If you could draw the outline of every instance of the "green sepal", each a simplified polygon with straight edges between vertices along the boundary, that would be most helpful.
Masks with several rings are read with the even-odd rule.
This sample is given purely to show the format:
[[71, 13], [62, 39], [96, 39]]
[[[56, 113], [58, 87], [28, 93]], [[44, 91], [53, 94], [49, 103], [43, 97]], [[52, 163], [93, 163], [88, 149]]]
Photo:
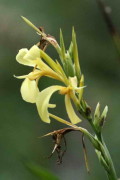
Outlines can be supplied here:
[[64, 65], [66, 75], [69, 77], [70, 75], [70, 77], [74, 77], [75, 75], [74, 64], [73, 66], [72, 60], [67, 50], [66, 56], [65, 67]]
[[100, 126], [102, 127], [107, 116], [108, 110], [108, 106], [105, 106], [105, 107], [102, 113], [101, 117]]
[[94, 117], [94, 121], [93, 122], [95, 127], [97, 127], [99, 123], [100, 119], [100, 103], [98, 101], [98, 103], [95, 110]]
[[72, 60], [73, 58], [73, 42], [71, 42], [68, 50], [70, 56]]
[[73, 50], [73, 55], [75, 67], [76, 75], [78, 79], [79, 81], [80, 79], [81, 73], [79, 61], [78, 50], [77, 44], [75, 30], [74, 32], [74, 28], [73, 26], [72, 32], [72, 36]]
[[75, 76], [73, 62], [72, 64], [72, 59], [69, 53], [69, 51], [66, 52], [65, 47], [63, 35], [61, 28], [60, 30], [60, 45], [61, 51], [60, 58], [64, 68], [65, 72], [68, 77], [71, 76], [69, 77], [74, 77]]
[[22, 19], [30, 26], [40, 34], [44, 37], [46, 35], [38, 29], [32, 22], [25, 17], [21, 16]]
[[80, 102], [81, 113], [85, 118], [90, 119], [91, 119], [91, 108], [90, 107], [84, 99], [82, 98]]
[[65, 46], [63, 36], [61, 28], [60, 31], [60, 41], [61, 55], [61, 60], [63, 64], [66, 59], [65, 58]]

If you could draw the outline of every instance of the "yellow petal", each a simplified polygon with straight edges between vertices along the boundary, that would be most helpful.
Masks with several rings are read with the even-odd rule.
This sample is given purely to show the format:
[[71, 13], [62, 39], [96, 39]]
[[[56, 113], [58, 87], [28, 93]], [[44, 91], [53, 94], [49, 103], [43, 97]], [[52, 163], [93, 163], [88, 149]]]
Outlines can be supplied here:
[[36, 60], [38, 58], [40, 58], [40, 48], [39, 50], [38, 46], [34, 45], [35, 46], [32, 46], [28, 52], [24, 57], [26, 59], [35, 61], [33, 60]]
[[39, 92], [39, 89], [38, 88], [35, 80], [29, 80], [27, 77], [23, 82], [21, 88], [21, 93], [22, 97], [26, 102], [35, 103]]
[[77, 124], [77, 123], [81, 122], [81, 120], [76, 114], [73, 108], [70, 98], [68, 94], [66, 94], [65, 97], [65, 104], [67, 113], [70, 120], [73, 124]]
[[47, 88], [40, 92], [39, 93], [38, 97], [37, 98], [36, 104], [37, 106], [38, 112], [42, 120], [47, 123], [50, 123], [49, 112], [48, 113], [48, 108], [52, 106], [49, 104], [49, 102], [51, 97], [53, 93], [61, 89], [61, 86], [51, 86]]
[[73, 77], [69, 77], [69, 81], [70, 81], [72, 87], [75, 88], [77, 87], [77, 77], [75, 76]]
[[25, 48], [24, 48], [20, 50], [19, 51], [16, 57], [16, 60], [21, 64], [29, 66], [33, 66], [34, 67], [37, 63], [39, 57], [40, 59], [40, 52], [39, 48], [35, 45], [29, 50]]
[[33, 70], [35, 71], [28, 73], [30, 74], [20, 76], [16, 76], [14, 75], [15, 78], [21, 79], [30, 78], [28, 79], [33, 80], [41, 77], [41, 71], [39, 70]]
[[18, 76], [14, 75], [15, 78], [20, 79], [24, 79], [28, 77], [28, 73], [27, 75]]
[[56, 104], [49, 104], [48, 107], [51, 108], [55, 108], [56, 106]]
[[21, 63], [19, 64], [29, 65], [29, 61], [24, 59], [24, 56], [28, 53], [28, 49], [24, 48], [20, 50], [19, 51], [16, 57], [17, 62]]

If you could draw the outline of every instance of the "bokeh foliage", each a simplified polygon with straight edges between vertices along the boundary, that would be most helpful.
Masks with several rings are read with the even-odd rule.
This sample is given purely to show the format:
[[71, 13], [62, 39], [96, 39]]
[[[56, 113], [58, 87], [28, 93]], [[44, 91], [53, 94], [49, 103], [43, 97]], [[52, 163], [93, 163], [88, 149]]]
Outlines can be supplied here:
[[[67, 179], [71, 180], [75, 179], [88, 180], [104, 179], [105, 175], [103, 170], [99, 164], [95, 154], [90, 144], [86, 140], [91, 170], [91, 175], [88, 175], [84, 166], [83, 155], [81, 145], [81, 136], [77, 133], [72, 133], [67, 136], [68, 148], [67, 152], [64, 158], [64, 163], [60, 166], [56, 165], [56, 156], [49, 160], [45, 157], [50, 154], [52, 149], [52, 142], [50, 138], [38, 139], [37, 137], [55, 129], [63, 127], [62, 125], [53, 121], [50, 125], [42, 123], [40, 120], [35, 106], [27, 103], [22, 100], [19, 90], [21, 82], [14, 78], [13, 79], [13, 74], [18, 75], [26, 74], [28, 72], [28, 68], [21, 66], [15, 61], [15, 57], [19, 49], [24, 47], [29, 48], [39, 40], [39, 38], [33, 30], [24, 23], [20, 17], [22, 15], [29, 19], [38, 26], [42, 26], [45, 28], [46, 32], [54, 36], [59, 40], [59, 28], [62, 28], [66, 45], [67, 47], [71, 39], [71, 34], [72, 26], [74, 26], [76, 31], [79, 48], [79, 52], [81, 67], [85, 77], [85, 83], [87, 87], [85, 90], [85, 97], [92, 107], [94, 109], [98, 101], [105, 107], [106, 103], [109, 107], [109, 112], [106, 124], [104, 128], [104, 136], [114, 161], [119, 176], [120, 176], [119, 151], [120, 153], [119, 134], [120, 124], [119, 120], [120, 98], [120, 58], [116, 50], [103, 18], [99, 10], [95, 0], [74, 0], [68, 1], [50, 0], [36, 0], [16, 1], [0, 0], [0, 51], [0, 65], [1, 69], [0, 74], [0, 78], [1, 86], [0, 91], [1, 99], [0, 104], [1, 108], [0, 139], [1, 146], [0, 151], [1, 156], [0, 171], [0, 179], [3, 180], [28, 180], [38, 179], [28, 171], [22, 163], [22, 159], [27, 158], [54, 172], [59, 176], [61, 180]], [[119, 9], [120, 5], [120, 1], [105, 0], [112, 8], [112, 18], [120, 33], [120, 13]], [[66, 116], [64, 106], [61, 100], [61, 96], [56, 98], [54, 96], [52, 100], [60, 103], [55, 113], [65, 118]], [[49, 47], [47, 51], [53, 58], [58, 58], [53, 48]], [[44, 77], [40, 85], [41, 88], [46, 87], [46, 83], [52, 83]], [[85, 120], [82, 125], [87, 127]]]

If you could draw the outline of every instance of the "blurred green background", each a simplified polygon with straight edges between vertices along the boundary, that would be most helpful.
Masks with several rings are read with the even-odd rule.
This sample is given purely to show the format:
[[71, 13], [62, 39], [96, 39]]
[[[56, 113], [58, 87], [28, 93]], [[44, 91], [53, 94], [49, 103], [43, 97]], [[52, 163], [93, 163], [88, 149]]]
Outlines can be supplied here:
[[[16, 62], [15, 57], [19, 49], [24, 48], [29, 48], [39, 40], [37, 35], [34, 30], [27, 26], [20, 17], [22, 15], [26, 17], [39, 27], [42, 26], [45, 28], [46, 32], [54, 36], [59, 42], [59, 28], [62, 28], [66, 45], [67, 47], [69, 45], [71, 38], [71, 32], [72, 26], [74, 26], [77, 34], [77, 38], [79, 49], [80, 61], [83, 72], [85, 76], [85, 84], [88, 86], [85, 89], [85, 95], [87, 100], [94, 110], [98, 100], [101, 104], [102, 108], [107, 104], [109, 107], [109, 112], [106, 124], [103, 130], [104, 137], [112, 156], [119, 178], [120, 176], [120, 165], [119, 161], [120, 153], [120, 137], [119, 133], [120, 129], [120, 120], [119, 116], [120, 108], [120, 56], [118, 55], [103, 18], [99, 10], [95, 0], [50, 0], [20, 0], [0, 0], [0, 81], [1, 85], [0, 92], [0, 108], [1, 112], [0, 131], [0, 180], [37, 180], [38, 178], [28, 171], [22, 162], [24, 160], [29, 160], [53, 172], [58, 176], [60, 180], [97, 180], [106, 179], [104, 170], [99, 163], [93, 148], [90, 143], [86, 140], [86, 143], [91, 171], [90, 175], [87, 174], [84, 162], [80, 134], [74, 133], [67, 135], [68, 150], [63, 159], [63, 164], [59, 166], [56, 163], [56, 154], [50, 159], [45, 158], [51, 153], [53, 147], [53, 143], [50, 137], [39, 139], [38, 137], [56, 129], [59, 129], [65, 126], [53, 120], [50, 125], [42, 123], [38, 115], [35, 105], [24, 102], [21, 97], [20, 92], [21, 80], [14, 79], [13, 75], [22, 75], [28, 73], [31, 69], [24, 67]], [[112, 18], [120, 33], [120, 1], [106, 0], [106, 1], [112, 8]], [[57, 96], [55, 101], [59, 103], [60, 110], [56, 108], [55, 113], [59, 113], [61, 117], [66, 118], [65, 109], [61, 100], [61, 96]], [[41, 89], [51, 83], [49, 79], [43, 78], [40, 84]], [[53, 48], [48, 48], [47, 52], [54, 58], [58, 58]], [[90, 129], [86, 121], [82, 122], [82, 126]]]

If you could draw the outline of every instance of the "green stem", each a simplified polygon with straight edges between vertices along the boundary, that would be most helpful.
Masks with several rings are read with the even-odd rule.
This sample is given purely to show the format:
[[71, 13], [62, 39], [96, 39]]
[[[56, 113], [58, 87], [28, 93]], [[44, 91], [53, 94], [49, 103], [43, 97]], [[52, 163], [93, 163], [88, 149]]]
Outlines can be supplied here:
[[102, 136], [101, 132], [99, 133], [97, 132], [95, 128], [93, 123], [92, 122], [94, 121], [89, 121], [92, 127], [92, 129], [93, 129], [98, 140], [99, 143], [100, 141], [100, 147], [99, 151], [100, 151], [103, 158], [104, 158], [105, 162], [108, 167], [109, 170], [106, 170], [105, 166], [104, 166], [102, 162], [102, 164], [107, 174], [108, 179], [111, 180], [116, 180], [118, 179], [116, 173], [112, 159], [106, 145]]
[[100, 152], [104, 154], [104, 158], [105, 158], [109, 167], [109, 173], [107, 170], [107, 175], [109, 180], [117, 180], [118, 179], [116, 173], [112, 159], [106, 145], [102, 136], [100, 132], [97, 136], [99, 141], [100, 141], [103, 146], [103, 150], [100, 150], [104, 152]]
[[96, 140], [97, 142], [98, 140], [99, 146], [99, 148], [97, 144], [97, 149], [95, 146], [95, 144], [91, 143], [94, 145], [95, 149], [99, 150], [97, 151], [101, 153], [99, 154], [98, 152], [98, 155], [97, 153], [98, 159], [100, 154], [101, 154], [101, 163], [103, 166], [107, 174], [108, 179], [111, 180], [116, 180], [118, 179], [116, 173], [112, 159], [108, 150], [105, 143], [101, 133], [98, 133], [98, 132], [95, 127], [93, 123], [92, 115], [91, 117], [89, 116], [88, 118], [87, 115], [84, 113], [80, 113], [83, 117], [87, 119], [91, 126], [95, 134]]

